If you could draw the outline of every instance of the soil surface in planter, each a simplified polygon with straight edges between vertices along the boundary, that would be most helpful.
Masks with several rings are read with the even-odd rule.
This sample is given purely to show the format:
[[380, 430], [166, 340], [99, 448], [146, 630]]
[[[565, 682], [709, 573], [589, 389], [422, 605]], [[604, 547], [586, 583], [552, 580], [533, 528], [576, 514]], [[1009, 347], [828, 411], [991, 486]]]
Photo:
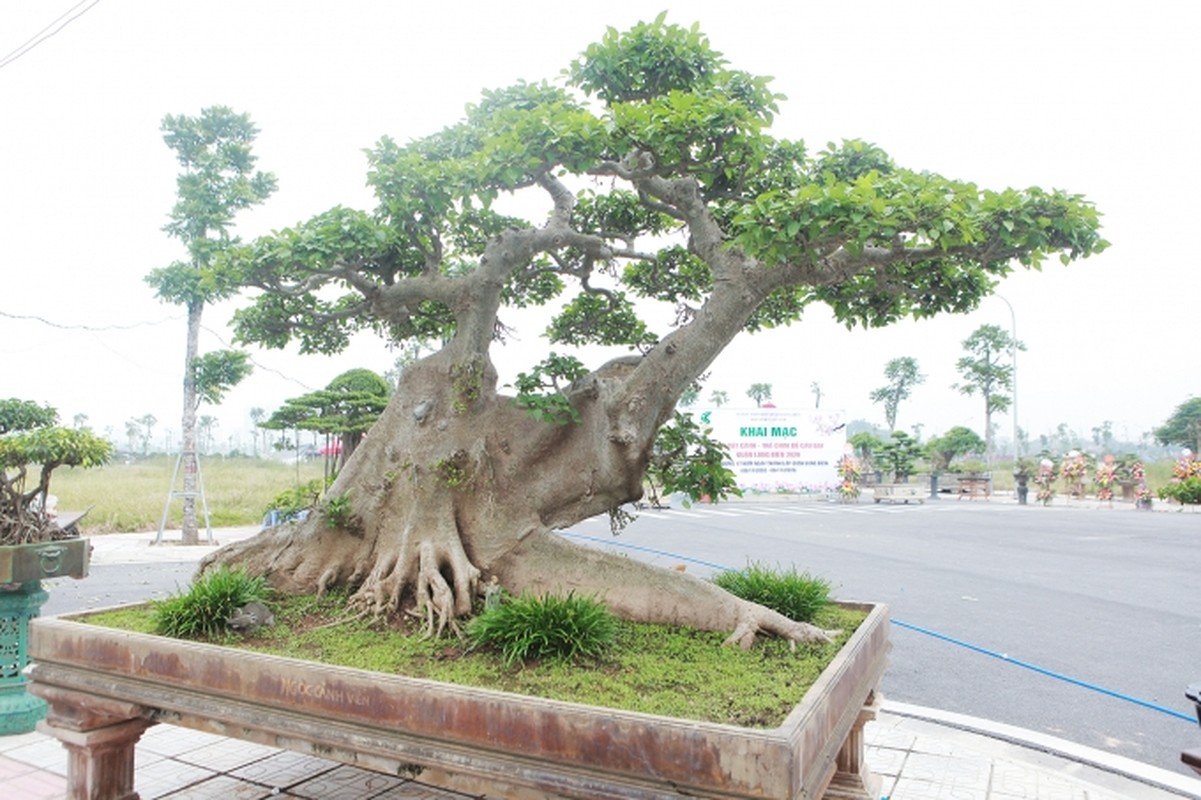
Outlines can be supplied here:
[[[271, 600], [276, 623], [247, 635], [230, 634], [198, 641], [317, 662], [610, 708], [752, 728], [776, 728], [783, 721], [866, 616], [864, 611], [830, 605], [813, 621], [818, 627], [842, 630], [831, 645], [802, 644], [793, 653], [785, 641], [761, 638], [750, 651], [722, 645], [725, 634], [620, 621], [615, 644], [604, 657], [583, 663], [551, 659], [508, 666], [499, 653], [471, 649], [467, 641], [451, 636], [436, 640], [421, 638], [419, 622], [401, 614], [382, 622], [347, 617], [344, 596], [330, 594], [323, 598], [294, 597]], [[139, 605], [81, 615], [75, 621], [144, 633], [154, 633], [153, 605]]]

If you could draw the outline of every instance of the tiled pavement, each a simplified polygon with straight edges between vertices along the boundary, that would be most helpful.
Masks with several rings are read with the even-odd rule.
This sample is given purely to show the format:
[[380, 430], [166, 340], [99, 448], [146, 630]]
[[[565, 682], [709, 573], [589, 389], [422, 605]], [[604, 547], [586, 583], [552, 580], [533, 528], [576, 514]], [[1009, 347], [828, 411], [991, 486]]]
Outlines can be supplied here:
[[[881, 796], [894, 800], [1170, 800], [1183, 797], [1201, 797], [1201, 781], [1143, 765], [1114, 764], [1109, 756], [1095, 751], [1096, 765], [1044, 751], [1045, 742], [1036, 749], [910, 715], [914, 707], [897, 705], [897, 712], [890, 711], [886, 710], [867, 727], [868, 763], [882, 779]], [[135, 787], [143, 800], [265, 800], [269, 798], [302, 798], [306, 800], [451, 800], [469, 797], [421, 783], [305, 755], [167, 725], [158, 725], [147, 730], [137, 746]], [[7, 800], [60, 800], [65, 797], [67, 753], [56, 740], [39, 733], [0, 737], [0, 794]]]

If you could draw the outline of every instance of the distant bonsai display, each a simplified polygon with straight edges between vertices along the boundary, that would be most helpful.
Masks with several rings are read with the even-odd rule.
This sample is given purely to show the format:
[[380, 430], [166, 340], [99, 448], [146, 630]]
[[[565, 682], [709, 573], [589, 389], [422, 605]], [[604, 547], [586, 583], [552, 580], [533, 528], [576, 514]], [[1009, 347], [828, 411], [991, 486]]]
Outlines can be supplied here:
[[58, 416], [56, 409], [25, 400], [0, 400], [0, 545], [14, 545], [50, 541], [71, 536], [59, 526], [49, 490], [52, 472], [60, 466], [94, 467], [106, 463], [112, 455], [112, 445], [87, 429], [70, 429], [57, 426]]

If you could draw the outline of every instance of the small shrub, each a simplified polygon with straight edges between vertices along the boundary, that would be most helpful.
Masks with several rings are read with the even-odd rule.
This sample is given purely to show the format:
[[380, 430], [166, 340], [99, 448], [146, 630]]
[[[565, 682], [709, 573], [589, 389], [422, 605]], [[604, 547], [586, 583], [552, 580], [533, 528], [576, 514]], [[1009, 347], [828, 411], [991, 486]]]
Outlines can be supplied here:
[[286, 521], [298, 518], [305, 512], [317, 506], [329, 483], [326, 479], [318, 478], [279, 493], [274, 497], [265, 510], [267, 514], [274, 512], [282, 520]]
[[555, 659], [571, 661], [598, 657], [610, 647], [616, 637], [617, 621], [613, 614], [598, 600], [569, 593], [565, 596], [524, 596], [503, 602], [472, 620], [467, 627], [467, 635], [474, 645], [500, 650], [507, 666], [535, 659]]
[[1161, 488], [1158, 493], [1161, 499], [1172, 500], [1182, 504], [1201, 504], [1201, 477], [1189, 477], [1178, 482], [1171, 483]]
[[264, 578], [252, 577], [241, 571], [221, 566], [198, 579], [187, 592], [175, 594], [152, 604], [154, 629], [156, 633], [177, 638], [201, 638], [218, 636], [227, 630], [226, 621], [239, 608], [252, 601], [262, 602], [271, 592]]
[[770, 569], [761, 564], [753, 563], [741, 570], [732, 570], [717, 574], [712, 580], [719, 587], [738, 597], [764, 606], [776, 611], [793, 620], [801, 622], [812, 622], [816, 615], [829, 604], [830, 583], [824, 579], [811, 576], [807, 573], [797, 573], [795, 567], [788, 570]]

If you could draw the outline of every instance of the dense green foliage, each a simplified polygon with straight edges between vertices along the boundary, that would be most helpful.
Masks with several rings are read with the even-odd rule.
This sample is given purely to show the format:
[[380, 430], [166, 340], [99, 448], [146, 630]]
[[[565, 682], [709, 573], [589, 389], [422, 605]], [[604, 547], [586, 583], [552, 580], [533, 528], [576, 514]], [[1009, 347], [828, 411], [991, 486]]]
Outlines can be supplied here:
[[501, 653], [507, 665], [545, 659], [559, 659], [573, 662], [601, 657], [613, 643], [617, 626], [616, 618], [603, 603], [595, 599], [569, 593], [564, 596], [550, 595], [508, 598], [491, 608], [485, 610], [468, 624], [466, 631], [468, 637], [476, 646], [492, 648]]
[[676, 412], [672, 420], [659, 430], [647, 469], [647, 476], [651, 484], [652, 502], [658, 503], [660, 491], [664, 495], [683, 493], [691, 503], [707, 497], [712, 500], [723, 499], [731, 495], [741, 496], [732, 472], [726, 465], [730, 460], [728, 445], [711, 437], [712, 429], [697, 422], [693, 414]]
[[1189, 448], [1195, 453], [1201, 453], [1201, 397], [1193, 397], [1179, 404], [1165, 423], [1153, 431], [1158, 441], [1166, 445], [1175, 445]]
[[803, 622], [813, 622], [829, 604], [831, 587], [827, 580], [798, 572], [794, 566], [788, 569], [771, 568], [759, 563], [753, 563], [740, 570], [730, 570], [716, 574], [712, 579], [715, 584], [736, 596], [774, 610], [793, 620]]
[[[338, 207], [230, 253], [222, 280], [265, 290], [235, 316], [239, 338], [277, 348], [296, 338], [303, 352], [339, 352], [357, 330], [373, 330], [392, 340], [445, 340], [466, 321], [456, 299], [472, 281], [502, 280], [502, 303], [518, 307], [559, 301], [559, 312], [546, 332], [549, 342], [622, 344], [643, 349], [662, 338], [634, 312], [633, 298], [654, 298], [677, 306], [677, 322], [685, 325], [714, 293], [723, 255], [673, 241], [650, 253], [634, 248], [635, 238], [717, 225], [727, 246], [770, 287], [743, 327], [752, 330], [796, 321], [811, 302], [827, 303], [846, 324], [885, 325], [903, 317], [971, 310], [1015, 264], [1036, 268], [1051, 253], [1066, 262], [1103, 250], [1096, 210], [1076, 194], [1036, 189], [992, 191], [930, 173], [903, 169], [876, 146], [851, 140], [813, 153], [802, 143], [774, 138], [767, 132], [783, 98], [769, 90], [770, 79], [733, 69], [699, 29], [673, 26], [662, 16], [623, 33], [611, 29], [564, 71], [565, 86], [528, 82], [485, 92], [458, 123], [403, 145], [385, 136], [369, 151], [369, 180], [379, 202], [373, 213]], [[498, 213], [493, 204], [499, 194], [537, 189], [561, 203], [567, 175], [583, 178], [561, 236], [540, 240], [523, 254], [508, 250], [506, 264], [480, 261], [489, 245], [508, 232], [530, 232], [534, 224]]]
[[194, 582], [186, 592], [177, 593], [163, 600], [152, 602], [154, 633], [177, 638], [203, 638], [219, 636], [227, 630], [227, 620], [241, 607], [253, 601], [262, 602], [268, 598], [270, 591], [265, 579], [221, 566], [208, 572]]
[[905, 482], [914, 471], [916, 463], [923, 451], [918, 441], [905, 432], [897, 430], [893, 432], [890, 441], [886, 442], [875, 452], [874, 459], [877, 465], [885, 467], [891, 471], [896, 482]]
[[52, 426], [58, 422], [58, 415], [55, 409], [47, 405], [39, 405], [35, 402], [11, 398], [0, 401], [0, 436], [15, 431], [25, 431]]
[[931, 466], [934, 472], [942, 472], [948, 469], [952, 460], [958, 457], [971, 454], [983, 455], [985, 448], [985, 441], [973, 431], [963, 426], [955, 426], [948, 430], [941, 436], [930, 439], [925, 446], [926, 453], [931, 462]]
[[[614, 644], [601, 659], [576, 662], [548, 658], [514, 670], [497, 650], [477, 648], [465, 653], [459, 640], [430, 638], [349, 615], [344, 594], [332, 592], [322, 596], [281, 597], [271, 604], [277, 624], [244, 638], [224, 633], [213, 640], [221, 644], [330, 664], [678, 718], [766, 728], [778, 727], [863, 619], [863, 612], [831, 606], [814, 621], [819, 627], [844, 631], [832, 645], [800, 644], [793, 653], [784, 639], [768, 638], [751, 650], [720, 646], [726, 634], [617, 621]], [[89, 623], [153, 634], [148, 607], [99, 612], [85, 617]]]
[[1170, 499], [1182, 504], [1196, 505], [1201, 504], [1201, 477], [1190, 477], [1182, 480], [1170, 483], [1164, 486], [1159, 490], [1158, 494], [1161, 499]]

